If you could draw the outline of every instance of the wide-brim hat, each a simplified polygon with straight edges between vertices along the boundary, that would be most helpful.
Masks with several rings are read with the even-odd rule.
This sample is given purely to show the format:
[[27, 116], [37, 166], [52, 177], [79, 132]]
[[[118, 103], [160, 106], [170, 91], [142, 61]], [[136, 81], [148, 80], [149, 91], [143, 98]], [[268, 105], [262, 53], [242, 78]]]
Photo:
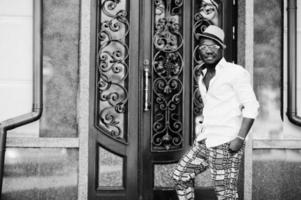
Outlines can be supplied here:
[[211, 39], [218, 43], [223, 49], [227, 47], [226, 46], [224, 43], [224, 39], [225, 35], [223, 30], [219, 27], [214, 25], [209, 25], [204, 31], [204, 32], [196, 35], [201, 38], [206, 38]]

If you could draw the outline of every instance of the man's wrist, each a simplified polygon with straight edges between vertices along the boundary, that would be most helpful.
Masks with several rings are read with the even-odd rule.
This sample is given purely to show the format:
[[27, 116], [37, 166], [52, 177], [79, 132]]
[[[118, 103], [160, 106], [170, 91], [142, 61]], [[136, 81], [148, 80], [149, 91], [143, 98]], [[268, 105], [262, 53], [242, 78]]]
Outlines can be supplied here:
[[245, 138], [241, 136], [238, 135], [235, 137], [243, 141], [245, 140]]

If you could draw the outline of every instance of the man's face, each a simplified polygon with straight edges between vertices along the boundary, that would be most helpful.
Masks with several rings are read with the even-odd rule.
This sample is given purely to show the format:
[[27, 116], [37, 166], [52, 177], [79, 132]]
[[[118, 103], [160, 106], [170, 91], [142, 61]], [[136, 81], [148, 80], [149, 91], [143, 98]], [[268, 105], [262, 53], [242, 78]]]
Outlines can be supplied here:
[[200, 46], [199, 48], [201, 57], [203, 61], [207, 64], [213, 64], [217, 62], [217, 61], [221, 59], [223, 50], [221, 46], [213, 40], [204, 38], [202, 39], [201, 40]]

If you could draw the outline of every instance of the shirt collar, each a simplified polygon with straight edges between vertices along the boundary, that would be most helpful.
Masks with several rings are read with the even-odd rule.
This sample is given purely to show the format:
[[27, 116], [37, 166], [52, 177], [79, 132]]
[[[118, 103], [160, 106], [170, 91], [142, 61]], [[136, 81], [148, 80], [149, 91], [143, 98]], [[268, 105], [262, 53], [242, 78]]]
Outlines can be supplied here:
[[[217, 63], [216, 68], [216, 73], [223, 68], [226, 64], [227, 63], [224, 57], [222, 57], [220, 61]], [[207, 71], [207, 68], [205, 68], [200, 71], [202, 72], [201, 74], [202, 76], [206, 76], [205, 75]]]

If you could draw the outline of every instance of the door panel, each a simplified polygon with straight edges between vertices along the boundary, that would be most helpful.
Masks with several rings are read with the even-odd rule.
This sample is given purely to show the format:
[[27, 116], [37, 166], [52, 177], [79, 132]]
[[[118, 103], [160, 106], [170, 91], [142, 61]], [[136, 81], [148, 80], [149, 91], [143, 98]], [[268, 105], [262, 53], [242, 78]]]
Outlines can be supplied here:
[[156, 198], [168, 199], [174, 197], [174, 192], [166, 194], [166, 189], [170, 190], [173, 184], [169, 176], [170, 170], [178, 160], [189, 143], [190, 133], [190, 113], [184, 110], [189, 110], [190, 90], [189, 84], [184, 84], [189, 82], [191, 71], [189, 67], [191, 64], [188, 51], [189, 45], [185, 45], [185, 41], [190, 41], [191, 35], [188, 30], [191, 30], [190, 13], [187, 6], [190, 1], [158, 0], [145, 0], [143, 6], [145, 12], [144, 23], [144, 30], [150, 30], [143, 33], [144, 51], [140, 58], [150, 60], [151, 83], [150, 85], [151, 107], [150, 111], [143, 113], [143, 144], [141, 147], [144, 153], [142, 159], [143, 165], [143, 199], [150, 200]]
[[[227, 50], [225, 54], [226, 60], [235, 61], [236, 45], [233, 29], [235, 25], [235, 7], [231, 1], [191, 0], [94, 0], [92, 7], [92, 25], [95, 29], [91, 34], [91, 72], [89, 148], [89, 199], [127, 199], [132, 200], [139, 199], [150, 200], [171, 199], [176, 198], [170, 174], [173, 168], [181, 156], [192, 143], [195, 137], [194, 132], [195, 118], [200, 115], [202, 108], [202, 102], [197, 87], [197, 80], [202, 62], [198, 54], [199, 34], [210, 24], [217, 24], [225, 29]], [[197, 197], [204, 197], [212, 200], [214, 196], [210, 183], [210, 178], [207, 173], [201, 182], [208, 182], [205, 188], [197, 184]]]
[[121, 1], [111, 0], [94, 0], [91, 7], [92, 25], [94, 29], [91, 34], [91, 43], [93, 47], [91, 50], [91, 58], [90, 89], [90, 108], [89, 141], [89, 174], [88, 193], [89, 199], [100, 199], [104, 200], [125, 199], [138, 199], [138, 105], [138, 67], [138, 44], [136, 41], [139, 34], [138, 28], [139, 10], [139, 0], [125, 0]]
[[152, 76], [152, 90], [151, 129], [151, 152], [160, 152], [177, 151], [183, 149], [184, 146], [183, 141], [183, 87], [183, 66], [184, 68], [183, 53], [183, 15], [184, 11], [183, 6], [183, 1], [153, 1], [152, 10], [152, 43], [150, 48], [152, 49], [151, 58], [152, 64], [151, 68]]

